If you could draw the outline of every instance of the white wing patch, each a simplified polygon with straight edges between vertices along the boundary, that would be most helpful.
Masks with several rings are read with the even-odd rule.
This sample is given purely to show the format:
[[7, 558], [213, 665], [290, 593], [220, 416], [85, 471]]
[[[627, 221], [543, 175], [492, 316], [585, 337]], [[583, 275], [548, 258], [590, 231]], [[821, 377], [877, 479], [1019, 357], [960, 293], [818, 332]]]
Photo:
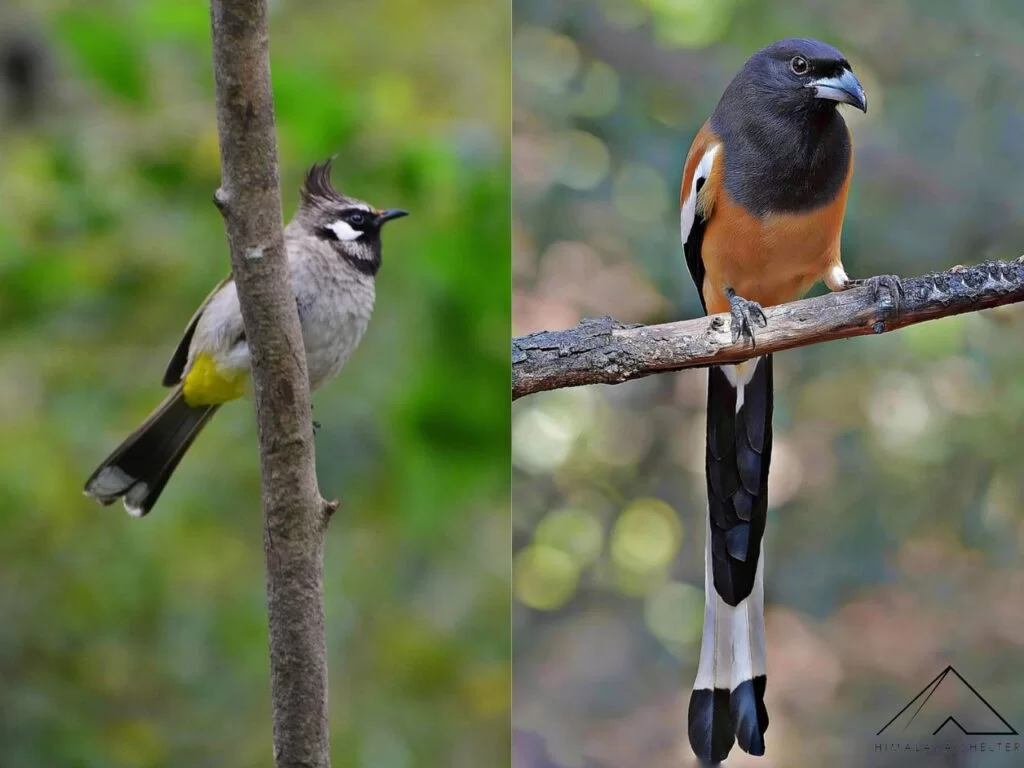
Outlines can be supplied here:
[[719, 150], [721, 144], [714, 144], [706, 150], [698, 165], [693, 177], [690, 189], [681, 207], [680, 220], [681, 241], [684, 246], [686, 243], [693, 225], [695, 217], [697, 200], [697, 188], [699, 181], [707, 179], [710, 175], [715, 157]]
[[341, 220], [337, 220], [327, 226], [328, 229], [332, 230], [341, 241], [354, 241], [365, 233], [354, 229], [347, 223]]

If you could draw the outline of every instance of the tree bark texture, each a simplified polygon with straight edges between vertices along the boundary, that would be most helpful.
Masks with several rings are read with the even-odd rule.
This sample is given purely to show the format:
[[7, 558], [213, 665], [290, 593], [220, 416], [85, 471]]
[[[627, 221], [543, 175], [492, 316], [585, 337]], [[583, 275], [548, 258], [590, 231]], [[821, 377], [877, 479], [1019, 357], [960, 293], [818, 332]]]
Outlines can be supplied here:
[[210, 0], [217, 116], [223, 179], [214, 199], [223, 214], [231, 252], [231, 260], [252, 360], [252, 376], [260, 446], [269, 629], [274, 755], [277, 768], [325, 768], [330, 765], [322, 563], [324, 534], [331, 507], [321, 499], [316, 480], [310, 398], [302, 336], [285, 255], [269, 61], [267, 0]]
[[597, 383], [614, 384], [663, 372], [742, 361], [763, 354], [838, 339], [891, 331], [924, 321], [1024, 301], [1024, 257], [1013, 262], [993, 262], [902, 280], [904, 294], [897, 312], [892, 296], [885, 292], [876, 300], [867, 288], [858, 288], [764, 309], [768, 326], [755, 329], [755, 347], [745, 340], [732, 341], [731, 318], [726, 314], [652, 326], [625, 325], [610, 318], [587, 319], [571, 330], [539, 332], [512, 339], [512, 399], [542, 391]]

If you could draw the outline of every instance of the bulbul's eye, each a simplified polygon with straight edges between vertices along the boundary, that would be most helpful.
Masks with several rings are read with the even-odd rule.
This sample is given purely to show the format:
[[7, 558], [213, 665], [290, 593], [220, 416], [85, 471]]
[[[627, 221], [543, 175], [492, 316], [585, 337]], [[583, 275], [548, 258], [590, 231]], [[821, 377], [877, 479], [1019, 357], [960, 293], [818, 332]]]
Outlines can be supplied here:
[[347, 218], [350, 223], [358, 226], [364, 223], [366, 218], [365, 214], [358, 212], [354, 212], [349, 214]]
[[790, 65], [792, 72], [797, 75], [803, 75], [807, 73], [809, 67], [806, 59], [801, 56], [796, 56], [791, 59]]

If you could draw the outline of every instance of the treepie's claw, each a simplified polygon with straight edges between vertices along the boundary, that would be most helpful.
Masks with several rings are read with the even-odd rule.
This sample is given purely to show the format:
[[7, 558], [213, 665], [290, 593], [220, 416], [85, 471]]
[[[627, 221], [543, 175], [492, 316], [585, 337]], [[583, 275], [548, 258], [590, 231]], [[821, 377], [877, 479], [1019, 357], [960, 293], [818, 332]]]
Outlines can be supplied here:
[[730, 289], [726, 292], [730, 302], [732, 341], [737, 342], [741, 337], [749, 340], [752, 346], [756, 346], [753, 329], [755, 325], [762, 328], [766, 327], [767, 320], [762, 308], [757, 302], [751, 301], [738, 296]]
[[879, 302], [882, 298], [883, 290], [887, 292], [891, 298], [893, 311], [898, 314], [905, 294], [900, 278], [894, 275], [878, 275], [870, 278], [850, 281], [849, 288], [864, 286], [871, 290], [872, 301]]

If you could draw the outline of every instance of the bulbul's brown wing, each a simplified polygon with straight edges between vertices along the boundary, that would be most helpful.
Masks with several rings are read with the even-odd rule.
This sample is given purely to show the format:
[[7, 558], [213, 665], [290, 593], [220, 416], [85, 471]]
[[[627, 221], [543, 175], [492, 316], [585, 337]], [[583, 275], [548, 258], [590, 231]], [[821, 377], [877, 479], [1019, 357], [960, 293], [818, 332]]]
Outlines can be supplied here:
[[222, 279], [212, 290], [191, 318], [169, 362], [162, 381], [163, 386], [170, 387], [178, 385], [181, 381], [188, 358], [189, 348], [199, 320], [212, 298], [226, 285], [234, 279], [231, 273]]

